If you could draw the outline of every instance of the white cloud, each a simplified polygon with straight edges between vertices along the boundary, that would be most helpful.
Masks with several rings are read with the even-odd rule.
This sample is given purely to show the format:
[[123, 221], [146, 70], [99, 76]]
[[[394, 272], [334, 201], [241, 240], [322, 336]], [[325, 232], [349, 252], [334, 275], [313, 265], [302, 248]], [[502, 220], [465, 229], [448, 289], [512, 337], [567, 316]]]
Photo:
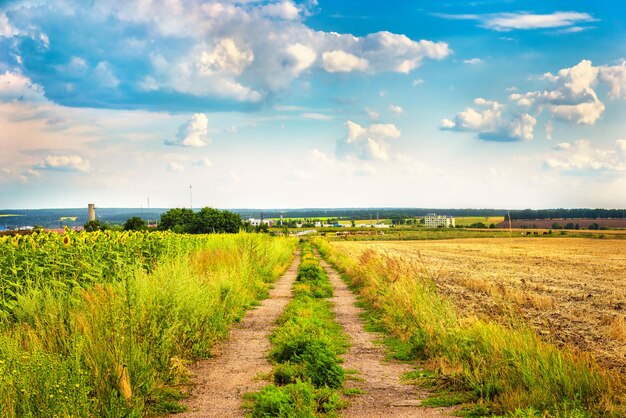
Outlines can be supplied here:
[[260, 9], [262, 14], [269, 17], [277, 18], [287, 20], [298, 20], [300, 11], [291, 1], [284, 1], [279, 3], [274, 3], [263, 6]]
[[551, 140], [552, 140], [552, 136], [554, 129], [553, 123], [550, 119], [546, 124], [545, 127], [545, 131], [546, 139]]
[[347, 53], [341, 50], [337, 50], [329, 52], [324, 52], [322, 55], [323, 67], [328, 72], [341, 72], [364, 71], [368, 68], [368, 61], [349, 53]]
[[565, 173], [580, 174], [588, 174], [610, 172], [626, 172], [626, 141], [622, 140], [617, 140], [614, 149], [604, 149], [594, 148], [588, 140], [584, 139], [580, 139], [571, 144], [562, 143], [558, 145], [559, 154], [545, 159], [545, 166], [549, 168], [560, 170]]
[[7, 16], [5, 13], [0, 13], [0, 38], [3, 37], [9, 38], [15, 35], [18, 33], [16, 29], [11, 26]]
[[394, 124], [373, 124], [368, 127], [363, 127], [351, 121], [347, 121], [346, 125], [348, 132], [346, 136], [337, 141], [336, 153], [338, 158], [344, 159], [349, 158], [354, 158], [362, 160], [387, 161], [389, 157], [390, 144], [387, 142], [391, 139], [396, 139], [400, 137], [401, 133]]
[[583, 22], [590, 22], [595, 20], [590, 14], [577, 12], [556, 12], [548, 14], [514, 13], [503, 13], [492, 15], [486, 18], [483, 22], [484, 27], [498, 31], [537, 29], [556, 28], [571, 26]]
[[478, 14], [436, 14], [434, 15], [445, 19], [462, 20], [472, 20], [480, 22], [480, 26], [489, 29], [502, 32], [514, 30], [527, 30], [538, 29], [561, 28], [572, 26], [584, 23], [597, 21], [591, 14], [572, 11], [556, 11], [556, 12], [545, 14], [536, 14], [523, 12], [505, 13], [496, 13], [480, 15]]
[[295, 63], [293, 66], [293, 70], [296, 75], [303, 71], [309, 68], [315, 61], [317, 56], [316, 52], [312, 49], [304, 45], [299, 43], [295, 43], [287, 46], [286, 51], [295, 59]]
[[424, 80], [422, 79], [414, 79], [411, 84], [412, 87], [415, 87], [424, 83]]
[[480, 64], [484, 61], [482, 59], [478, 58], [470, 58], [472, 59], [467, 59], [463, 61], [464, 64], [468, 64], [473, 65]]
[[365, 108], [364, 111], [368, 118], [374, 121], [379, 119], [380, 117], [380, 113], [377, 111], [373, 109], [367, 108]]
[[19, 73], [6, 71], [4, 74], [0, 74], [0, 101], [27, 101], [31, 102], [36, 101], [44, 101], [44, 91], [42, 87], [34, 83], [27, 77]]
[[515, 141], [533, 139], [533, 129], [536, 123], [536, 119], [532, 116], [526, 113], [520, 114], [512, 117], [508, 117], [503, 114], [504, 106], [497, 102], [478, 98], [473, 102], [478, 106], [483, 107], [483, 109], [476, 109], [472, 107], [467, 108], [458, 114], [452, 119], [443, 119], [441, 123], [441, 129], [445, 130], [474, 132], [478, 133], [480, 139], [491, 141]]
[[104, 61], [98, 63], [95, 69], [95, 74], [98, 81], [101, 86], [106, 87], [114, 88], [118, 86], [120, 82], [118, 78], [114, 75], [108, 63]]
[[200, 55], [199, 61], [196, 65], [200, 74], [209, 76], [214, 75], [228, 75], [237, 76], [241, 74], [247, 66], [251, 64], [254, 58], [253, 52], [249, 49], [238, 46], [232, 38], [225, 38], [219, 40], [211, 52], [202, 51]]
[[38, 168], [59, 171], [76, 171], [85, 173], [91, 171], [91, 165], [89, 161], [84, 159], [77, 155], [51, 155], [44, 158], [44, 159]]
[[333, 117], [327, 114], [316, 112], [306, 112], [301, 114], [302, 117], [306, 119], [313, 120], [325, 121], [329, 121], [333, 119]]
[[180, 164], [175, 162], [169, 162], [167, 166], [167, 171], [172, 172], [180, 172], [184, 171], [184, 167]]
[[[444, 59], [452, 53], [447, 43], [428, 40], [414, 40], [404, 35], [384, 31], [357, 36], [351, 34], [320, 31], [307, 26], [302, 18], [314, 1], [304, 4], [287, 1], [269, 2], [218, 0], [209, 2], [169, 0], [163, 1], [129, 2], [125, 0], [96, 0], [92, 7], [79, 7], [71, 1], [65, 8], [53, 3], [46, 12], [53, 18], [57, 15], [67, 18], [68, 6], [74, 6], [75, 19], [84, 19], [86, 24], [93, 24], [95, 33], [103, 22], [115, 21], [121, 32], [146, 32], [145, 36], [138, 34], [132, 44], [149, 57], [144, 74], [139, 81], [119, 69], [128, 62], [128, 49], [122, 47], [113, 51], [99, 69], [100, 85], [115, 87], [136, 83], [141, 90], [151, 92], [160, 91], [180, 93], [222, 101], [230, 106], [256, 104], [273, 97], [310, 69], [321, 69], [331, 73], [363, 72], [370, 74], [389, 72], [409, 73], [427, 59], [438, 60]], [[112, 46], [129, 40], [112, 40]]]
[[561, 69], [556, 76], [549, 73], [544, 74], [544, 78], [555, 84], [554, 89], [520, 94], [513, 94], [509, 97], [519, 105], [526, 107], [535, 106], [540, 111], [545, 107], [552, 115], [559, 119], [573, 122], [577, 124], [584, 124], [593, 125], [601, 116], [605, 108], [604, 104], [599, 100], [593, 87], [598, 77], [598, 67], [594, 67], [590, 61], [584, 59], [574, 67]]
[[203, 113], [195, 113], [188, 122], [180, 126], [178, 133], [175, 140], [164, 141], [166, 145], [173, 145], [187, 147], [203, 147], [207, 145], [212, 141], [207, 137], [208, 131], [208, 117]]
[[571, 148], [571, 144], [566, 142], [562, 143], [559, 143], [554, 146], [554, 149], [559, 150], [568, 150]]
[[403, 108], [397, 105], [393, 105], [393, 104], [389, 106], [389, 110], [394, 113], [394, 114], [399, 115], [403, 113]]
[[213, 165], [210, 159], [206, 157], [205, 157], [194, 162], [194, 166], [203, 167], [212, 167]]
[[621, 98], [626, 99], [626, 61], [622, 61], [619, 65], [613, 66], [599, 66], [599, 79], [609, 87], [609, 96], [613, 98]]

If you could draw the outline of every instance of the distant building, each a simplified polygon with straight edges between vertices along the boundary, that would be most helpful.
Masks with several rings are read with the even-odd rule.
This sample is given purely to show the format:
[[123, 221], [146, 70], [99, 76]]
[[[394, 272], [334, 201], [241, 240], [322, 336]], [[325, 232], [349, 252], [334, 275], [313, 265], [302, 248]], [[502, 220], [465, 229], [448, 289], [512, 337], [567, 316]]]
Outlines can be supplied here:
[[433, 214], [429, 214], [424, 217], [426, 227], [434, 227], [432, 228], [441, 227], [455, 227], [455, 222], [452, 216], [439, 215]]
[[270, 227], [273, 226], [273, 221], [269, 219], [261, 219], [249, 218], [248, 221], [249, 222], [251, 226], [259, 226], [262, 224], [264, 224], [270, 226]]

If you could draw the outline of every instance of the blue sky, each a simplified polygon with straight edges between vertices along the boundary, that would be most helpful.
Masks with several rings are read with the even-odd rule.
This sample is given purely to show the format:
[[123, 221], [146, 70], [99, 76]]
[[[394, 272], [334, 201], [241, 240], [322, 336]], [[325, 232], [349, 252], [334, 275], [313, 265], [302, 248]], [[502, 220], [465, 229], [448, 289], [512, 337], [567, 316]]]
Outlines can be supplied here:
[[194, 206], [234, 207], [353, 207], [359, 206], [544, 208], [549, 207], [626, 207], [626, 13], [619, 2], [557, 1], [349, 1], [307, 0], [303, 1], [93, 0], [89, 6], [77, 1], [0, 1], [0, 208], [80, 207], [91, 201], [102, 207], [146, 206], [173, 207], [189, 205], [189, 185], [193, 186]]

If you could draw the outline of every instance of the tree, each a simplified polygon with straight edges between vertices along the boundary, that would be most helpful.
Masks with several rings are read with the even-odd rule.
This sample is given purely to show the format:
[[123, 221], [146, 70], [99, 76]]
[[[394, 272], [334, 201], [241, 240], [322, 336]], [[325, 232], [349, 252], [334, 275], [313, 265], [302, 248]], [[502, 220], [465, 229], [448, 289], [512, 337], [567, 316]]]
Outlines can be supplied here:
[[136, 216], [130, 218], [125, 222], [124, 226], [124, 230], [127, 231], [143, 231], [147, 230], [147, 225], [145, 221], [141, 218]]
[[240, 215], [234, 213], [229, 211], [221, 211], [213, 208], [205, 207], [195, 214], [193, 220], [190, 232], [193, 233], [238, 233], [243, 225]]
[[179, 233], [186, 233], [191, 232], [192, 226], [194, 219], [194, 213], [191, 209], [183, 208], [173, 208], [161, 215], [161, 221], [159, 225], [159, 229], [164, 230], [172, 230]]
[[107, 227], [107, 226], [98, 220], [92, 220], [87, 222], [84, 226], [84, 230], [88, 232], [102, 231], [108, 228]]

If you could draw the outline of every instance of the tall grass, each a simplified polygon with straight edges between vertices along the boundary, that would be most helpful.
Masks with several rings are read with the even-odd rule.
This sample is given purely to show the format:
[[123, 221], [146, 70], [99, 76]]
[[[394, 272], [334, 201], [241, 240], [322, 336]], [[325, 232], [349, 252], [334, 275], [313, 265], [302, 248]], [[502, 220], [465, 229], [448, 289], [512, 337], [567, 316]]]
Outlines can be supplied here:
[[[287, 267], [296, 244], [295, 240], [248, 234], [193, 236], [158, 234], [154, 236], [126, 235], [124, 242], [115, 234], [94, 239], [88, 234], [70, 234], [75, 244], [93, 239], [93, 248], [71, 249], [60, 247], [76, 261], [85, 255], [98, 254], [101, 269], [115, 272], [115, 276], [95, 276], [89, 281], [77, 279], [76, 269], [70, 268], [65, 276], [62, 268], [51, 266], [56, 272], [52, 279], [31, 266], [29, 274], [21, 277], [19, 291], [14, 293], [13, 302], [0, 327], [0, 417], [53, 416], [140, 416], [180, 410], [176, 401], [181, 395], [181, 385], [189, 376], [188, 365], [195, 359], [211, 356], [213, 344], [227, 335], [230, 324], [240, 318], [246, 309], [265, 296], [270, 285]], [[137, 243], [133, 239], [150, 242], [157, 251], [153, 252]], [[33, 263], [19, 253], [19, 247], [15, 245], [14, 258]], [[59, 249], [54, 237], [46, 237], [53, 242], [51, 253]], [[40, 253], [50, 261], [54, 255], [47, 255], [44, 248]], [[71, 287], [56, 284], [74, 282]]]
[[368, 249], [363, 252], [358, 259], [351, 259], [320, 238], [314, 241], [323, 256], [335, 265], [348, 278], [367, 304], [379, 314], [382, 326], [393, 335], [410, 345], [414, 358], [428, 359], [449, 386], [471, 391], [477, 401], [488, 406], [492, 412], [503, 413], [524, 410], [541, 411], [549, 416], [577, 416], [618, 415], [623, 409], [623, 386], [616, 377], [601, 369], [589, 355], [558, 348], [541, 340], [532, 330], [518, 321], [509, 321], [512, 325], [502, 325], [458, 314], [452, 303], [438, 293], [434, 283], [422, 267], [405, 260]]

